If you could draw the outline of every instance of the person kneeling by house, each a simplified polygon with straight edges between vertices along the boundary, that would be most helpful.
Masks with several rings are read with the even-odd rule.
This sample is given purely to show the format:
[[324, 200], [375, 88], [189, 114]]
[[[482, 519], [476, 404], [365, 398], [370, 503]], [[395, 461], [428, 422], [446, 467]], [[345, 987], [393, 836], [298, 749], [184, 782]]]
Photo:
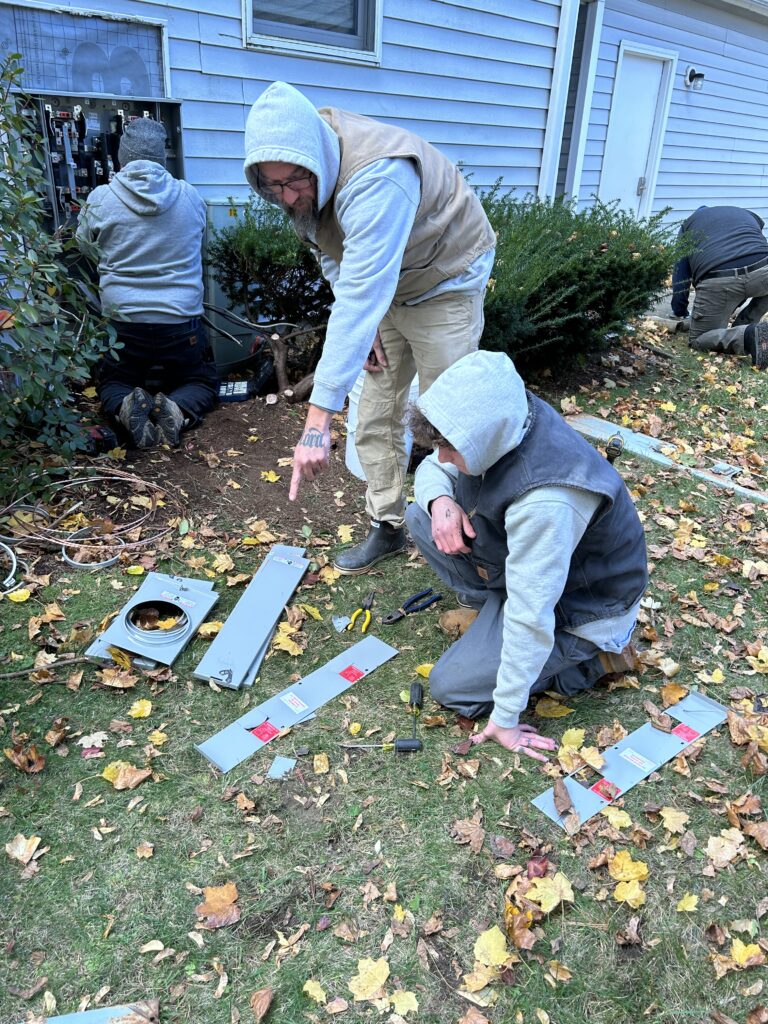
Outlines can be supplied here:
[[[690, 321], [689, 344], [695, 350], [720, 352], [738, 356], [748, 355], [753, 365], [762, 370], [768, 368], [768, 323], [760, 322], [768, 310], [768, 242], [763, 234], [764, 221], [756, 214], [743, 208], [702, 206], [683, 222], [680, 235], [688, 234], [696, 240], [696, 247], [690, 256], [678, 261], [673, 270], [672, 312], [679, 317], [687, 317], [690, 286], [695, 286], [695, 297]], [[747, 302], [730, 326], [731, 315]]]
[[[109, 184], [94, 188], [79, 215], [76, 239], [87, 256], [95, 245], [102, 311], [110, 318], [122, 348], [102, 360], [96, 375], [97, 392], [105, 410], [127, 430], [132, 444], [139, 449], [162, 443], [178, 446], [182, 430], [197, 425], [218, 401], [219, 379], [201, 320], [203, 309], [202, 246], [206, 223], [205, 203], [193, 187], [173, 177], [165, 168], [165, 128], [158, 122], [143, 117], [128, 123], [119, 144], [120, 171]], [[145, 388], [157, 373], [162, 389], [153, 395]]]
[[629, 642], [648, 575], [644, 532], [630, 495], [617, 471], [546, 403], [527, 391], [511, 360], [504, 354], [481, 351], [465, 356], [446, 370], [416, 402], [411, 419], [416, 444], [437, 449], [416, 470], [415, 501], [407, 510], [406, 523], [417, 546], [439, 577], [457, 592], [459, 603], [477, 609], [477, 616], [460, 639], [443, 654], [430, 673], [430, 689], [435, 700], [472, 720], [490, 713], [489, 721], [473, 742], [490, 740], [540, 760], [557, 745], [518, 720], [531, 694], [551, 689], [568, 696], [592, 687], [604, 675], [636, 668], [636, 654]]

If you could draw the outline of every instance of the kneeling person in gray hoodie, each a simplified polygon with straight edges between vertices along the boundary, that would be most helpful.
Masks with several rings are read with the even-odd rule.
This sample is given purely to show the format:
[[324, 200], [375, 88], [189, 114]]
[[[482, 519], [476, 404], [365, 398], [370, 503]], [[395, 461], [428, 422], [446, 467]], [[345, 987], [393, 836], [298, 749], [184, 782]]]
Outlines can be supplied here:
[[[96, 248], [102, 309], [110, 318], [122, 348], [105, 358], [97, 369], [97, 390], [105, 411], [126, 428], [133, 446], [147, 448], [159, 443], [178, 445], [182, 430], [197, 424], [218, 401], [219, 379], [201, 320], [203, 310], [202, 245], [206, 223], [205, 203], [193, 187], [173, 177], [165, 168], [165, 128], [157, 122], [144, 117], [126, 124], [117, 155], [122, 169], [109, 184], [92, 190], [79, 216], [76, 238], [87, 255]], [[159, 373], [160, 390], [152, 394], [147, 389], [148, 381]]]
[[644, 532], [629, 493], [617, 471], [550, 406], [526, 390], [510, 359], [502, 353], [476, 352], [461, 359], [445, 371], [417, 401], [412, 420], [415, 442], [436, 449], [416, 470], [415, 501], [407, 510], [406, 523], [419, 549], [435, 572], [457, 592], [460, 603], [477, 609], [477, 616], [462, 637], [442, 655], [430, 673], [430, 693], [442, 704], [472, 719], [490, 714], [489, 721], [473, 742], [492, 741], [540, 760], [557, 744], [518, 721], [531, 695], [549, 689], [568, 695], [592, 687], [601, 676], [637, 667], [630, 639], [648, 576]]

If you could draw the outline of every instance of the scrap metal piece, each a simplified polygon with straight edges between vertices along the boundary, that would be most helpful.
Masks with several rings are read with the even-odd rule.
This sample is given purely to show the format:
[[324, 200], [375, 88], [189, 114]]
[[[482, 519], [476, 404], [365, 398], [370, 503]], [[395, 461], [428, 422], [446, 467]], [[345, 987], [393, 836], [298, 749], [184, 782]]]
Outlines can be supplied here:
[[344, 631], [351, 621], [349, 616], [345, 615], [340, 616], [334, 616], [332, 619], [332, 623], [336, 631], [340, 633]]
[[34, 1018], [40, 1020], [41, 1024], [159, 1024], [159, 999], [150, 999], [131, 1004], [125, 1004], [112, 1007], [106, 1007], [51, 1017]]
[[223, 772], [227, 772], [272, 740], [284, 729], [304, 721], [318, 709], [400, 652], [372, 635], [365, 638], [308, 675], [244, 714], [234, 722], [195, 748]]
[[290, 774], [296, 766], [297, 762], [296, 758], [289, 758], [279, 755], [274, 758], [274, 759], [269, 769], [266, 774], [267, 778], [281, 780]]
[[293, 594], [309, 564], [303, 548], [274, 544], [194, 671], [195, 678], [215, 681], [218, 685], [233, 689], [252, 683], [266, 654], [273, 631], [285, 605]]
[[732, 477], [743, 472], [740, 468], [726, 463], [717, 463], [710, 469], [703, 469], [681, 465], [663, 453], [665, 449], [671, 450], [675, 447], [668, 442], [639, 433], [587, 414], [579, 414], [566, 417], [567, 423], [584, 435], [598, 441], [608, 441], [611, 436], [617, 435], [623, 439], [625, 450], [646, 458], [659, 464], [683, 472], [687, 472], [716, 486], [730, 489], [745, 497], [768, 504], [768, 493], [758, 490], [753, 490], [733, 482]]
[[[568, 813], [575, 811], [582, 824], [681, 752], [696, 739], [705, 734], [727, 719], [727, 708], [702, 693], [691, 692], [679, 703], [666, 709], [666, 713], [679, 722], [670, 733], [663, 732], [646, 723], [625, 737], [618, 743], [602, 751], [605, 762], [599, 771], [586, 767], [573, 772], [563, 780], [572, 804]], [[566, 815], [562, 815], [555, 807], [553, 787], [533, 799], [532, 803], [556, 824], [565, 829]]]
[[[164, 665], [171, 665], [193, 636], [219, 598], [210, 581], [197, 580], [150, 572], [139, 588], [109, 625], [106, 631], [93, 642], [85, 653], [95, 657], [112, 660], [107, 648], [114, 646]], [[132, 614], [139, 606], [160, 603], [173, 605], [181, 613], [179, 625], [168, 631], [140, 629], [132, 620]]]

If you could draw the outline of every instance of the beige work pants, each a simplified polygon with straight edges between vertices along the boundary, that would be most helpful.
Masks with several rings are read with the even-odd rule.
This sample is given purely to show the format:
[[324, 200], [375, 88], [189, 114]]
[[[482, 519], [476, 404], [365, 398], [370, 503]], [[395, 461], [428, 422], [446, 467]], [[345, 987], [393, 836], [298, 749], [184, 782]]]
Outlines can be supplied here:
[[404, 490], [407, 462], [404, 440], [407, 396], [414, 376], [418, 372], [420, 394], [424, 392], [444, 370], [463, 356], [477, 349], [484, 325], [483, 308], [484, 293], [452, 293], [448, 292], [412, 306], [391, 306], [379, 328], [388, 366], [385, 370], [367, 373], [359, 404], [355, 446], [367, 481], [366, 508], [370, 518], [400, 526], [404, 524]]

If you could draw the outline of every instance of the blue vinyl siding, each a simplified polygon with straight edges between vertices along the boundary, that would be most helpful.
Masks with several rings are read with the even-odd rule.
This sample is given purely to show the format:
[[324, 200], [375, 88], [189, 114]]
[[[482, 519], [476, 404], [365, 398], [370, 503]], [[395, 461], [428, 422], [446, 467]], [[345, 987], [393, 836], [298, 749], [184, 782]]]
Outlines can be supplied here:
[[[337, 62], [330, 58], [277, 55], [242, 46], [241, 0], [172, 0], [158, 4], [140, 0], [94, 0], [86, 6], [110, 13], [167, 20], [172, 96], [183, 101], [185, 176], [210, 201], [248, 195], [242, 171], [244, 123], [251, 105], [269, 82], [280, 78], [297, 86], [317, 105], [338, 106], [401, 125], [423, 136], [471, 173], [473, 184], [487, 188], [500, 176], [506, 186], [535, 192], [538, 184], [560, 15], [560, 0], [486, 0], [479, 6], [472, 0], [383, 0], [382, 58], [380, 67]], [[77, 8], [77, 1], [61, 5]]]
[[[768, 54], [768, 18], [735, 9], [726, 10], [695, 0], [607, 0], [579, 197], [580, 204], [587, 204], [599, 186], [619, 46], [624, 39], [678, 53], [678, 62], [652, 210], [672, 207], [671, 220], [682, 219], [700, 205], [728, 204], [749, 207], [768, 220]], [[689, 64], [706, 73], [702, 91], [686, 89], [682, 79]]]

